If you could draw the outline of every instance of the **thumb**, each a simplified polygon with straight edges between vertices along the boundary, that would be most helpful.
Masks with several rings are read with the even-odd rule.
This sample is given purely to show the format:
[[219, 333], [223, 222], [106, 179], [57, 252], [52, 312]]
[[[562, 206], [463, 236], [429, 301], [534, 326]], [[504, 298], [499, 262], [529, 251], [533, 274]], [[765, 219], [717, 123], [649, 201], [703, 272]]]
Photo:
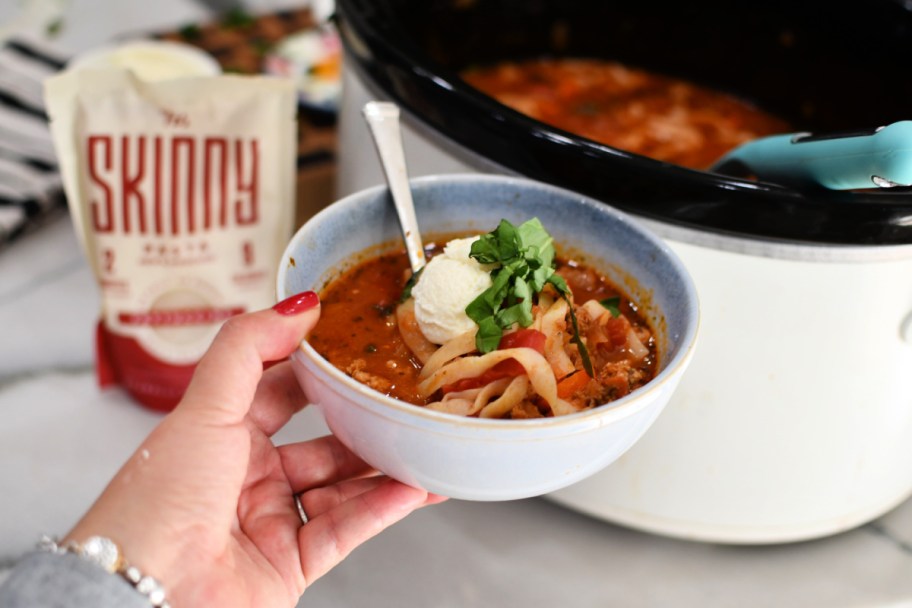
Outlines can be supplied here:
[[190, 384], [179, 406], [183, 410], [202, 410], [218, 424], [232, 424], [242, 421], [250, 407], [264, 368], [263, 364], [284, 359], [296, 350], [300, 343], [317, 322], [320, 312], [319, 299], [316, 293], [309, 291], [298, 294], [280, 302], [271, 309], [231, 317], [222, 327], [207, 352], [198, 364]]

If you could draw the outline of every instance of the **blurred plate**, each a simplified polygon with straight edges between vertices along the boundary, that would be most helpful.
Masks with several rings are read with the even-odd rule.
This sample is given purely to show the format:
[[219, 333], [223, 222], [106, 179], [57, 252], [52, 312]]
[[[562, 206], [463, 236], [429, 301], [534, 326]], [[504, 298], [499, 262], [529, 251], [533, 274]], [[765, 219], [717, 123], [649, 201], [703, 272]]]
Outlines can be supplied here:
[[341, 90], [341, 43], [335, 28], [329, 23], [293, 34], [281, 40], [264, 58], [263, 70], [268, 74], [295, 79], [298, 85], [300, 101], [302, 105], [325, 111], [336, 111]]

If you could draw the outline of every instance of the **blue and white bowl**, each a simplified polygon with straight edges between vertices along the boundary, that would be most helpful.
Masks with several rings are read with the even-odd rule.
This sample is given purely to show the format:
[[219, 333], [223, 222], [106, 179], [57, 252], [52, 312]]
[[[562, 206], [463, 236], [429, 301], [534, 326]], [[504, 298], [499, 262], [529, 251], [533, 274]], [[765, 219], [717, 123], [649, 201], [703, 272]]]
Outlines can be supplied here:
[[[629, 217], [607, 205], [572, 192], [522, 178], [478, 175], [450, 175], [419, 178], [411, 182], [421, 235], [490, 231], [504, 218], [516, 224], [537, 216], [555, 239], [560, 254], [562, 245], [602, 272], [630, 295], [650, 322], [658, 340], [659, 370], [653, 381], [614, 402], [572, 415], [530, 420], [498, 420], [461, 417], [429, 410], [392, 398], [364, 386], [327, 362], [305, 340], [291, 358], [294, 370], [311, 403], [320, 409], [330, 429], [345, 445], [378, 470], [409, 485], [454, 498], [485, 501], [517, 499], [550, 493], [590, 476], [612, 463], [643, 435], [663, 409], [692, 358], [699, 326], [699, 307], [695, 287], [681, 262], [664, 244]], [[396, 214], [386, 187], [376, 187], [347, 197], [327, 207], [298, 230], [287, 247], [278, 269], [277, 296], [280, 300], [304, 290], [321, 290], [333, 276], [371, 253], [402, 246]]]

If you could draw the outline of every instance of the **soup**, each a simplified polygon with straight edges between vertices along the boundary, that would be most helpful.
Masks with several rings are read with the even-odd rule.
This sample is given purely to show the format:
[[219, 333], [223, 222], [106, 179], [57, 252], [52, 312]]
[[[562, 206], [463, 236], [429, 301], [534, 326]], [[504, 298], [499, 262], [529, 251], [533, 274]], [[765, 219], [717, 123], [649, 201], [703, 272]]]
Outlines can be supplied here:
[[[618, 399], [651, 380], [656, 373], [657, 353], [652, 330], [635, 305], [620, 289], [591, 267], [571, 258], [555, 258], [551, 264], [555, 275], [540, 292], [524, 297], [531, 302], [529, 324], [512, 323], [495, 338], [488, 352], [480, 352], [478, 327], [430, 342], [417, 322], [416, 286], [409, 295], [411, 273], [405, 250], [388, 252], [363, 261], [331, 281], [321, 293], [322, 317], [307, 339], [318, 353], [351, 377], [386, 395], [421, 406], [458, 415], [516, 419], [554, 416], [584, 410]], [[429, 268], [457, 241], [441, 241], [428, 245]], [[565, 298], [558, 287], [564, 283], [568, 290]], [[418, 284], [430, 278], [419, 277]]]
[[615, 62], [591, 59], [540, 59], [520, 62], [507, 62], [465, 70], [461, 75], [466, 82], [502, 103], [537, 120], [606, 145], [634, 153], [696, 169], [706, 169], [734, 147], [756, 138], [791, 131], [787, 123], [733, 96], [682, 80], [627, 67]]

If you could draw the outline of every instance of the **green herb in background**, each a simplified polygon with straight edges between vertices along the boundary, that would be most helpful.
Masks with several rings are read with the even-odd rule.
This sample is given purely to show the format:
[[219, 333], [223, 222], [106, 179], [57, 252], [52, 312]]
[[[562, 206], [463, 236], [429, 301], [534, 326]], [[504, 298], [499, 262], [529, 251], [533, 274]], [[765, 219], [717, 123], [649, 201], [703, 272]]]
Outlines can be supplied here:
[[[492, 285], [466, 307], [466, 314], [477, 324], [476, 347], [482, 354], [497, 349], [504, 330], [515, 324], [526, 327], [532, 324], [533, 296], [542, 291], [546, 284], [551, 284], [569, 304], [570, 291], [564, 279], [555, 273], [553, 240], [536, 217], [517, 227], [503, 219], [495, 230], [482, 236], [472, 244], [470, 256], [480, 263], [497, 266], [491, 271]], [[570, 312], [574, 335], [571, 341], [578, 347], [584, 367], [590, 376], [594, 376], [587, 350], [580, 337], [577, 321], [571, 304]]]
[[235, 7], [225, 13], [221, 21], [222, 25], [228, 28], [234, 28], [238, 29], [249, 26], [255, 23], [255, 19], [240, 7]]
[[260, 38], [254, 38], [250, 43], [253, 49], [257, 56], [262, 57], [268, 54], [272, 49], [272, 43], [267, 40]]
[[187, 24], [180, 28], [178, 32], [182, 39], [186, 41], [193, 41], [198, 40], [201, 36], [201, 31], [198, 25], [194, 24]]

